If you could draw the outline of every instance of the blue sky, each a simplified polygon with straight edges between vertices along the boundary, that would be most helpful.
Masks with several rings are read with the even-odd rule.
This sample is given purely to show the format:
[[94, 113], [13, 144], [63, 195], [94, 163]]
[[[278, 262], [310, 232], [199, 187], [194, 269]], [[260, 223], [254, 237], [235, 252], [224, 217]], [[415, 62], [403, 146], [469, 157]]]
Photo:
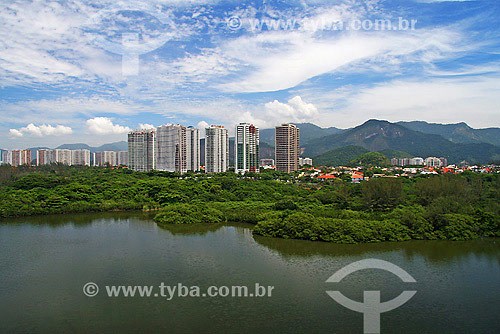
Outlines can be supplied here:
[[222, 124], [231, 128], [238, 122], [252, 122], [264, 129], [282, 122], [311, 122], [321, 126], [352, 127], [372, 118], [394, 121], [409, 120], [449, 123], [465, 121], [475, 128], [500, 126], [500, 2], [496, 0], [456, 1], [414, 0], [366, 0], [218, 1], [214, 0], [92, 1], [25, 1], [2, 2], [0, 8], [0, 147], [9, 149], [36, 146], [54, 147], [63, 143], [83, 142], [94, 145], [126, 139], [126, 133], [131, 129], [173, 122], [202, 127], [208, 124]]

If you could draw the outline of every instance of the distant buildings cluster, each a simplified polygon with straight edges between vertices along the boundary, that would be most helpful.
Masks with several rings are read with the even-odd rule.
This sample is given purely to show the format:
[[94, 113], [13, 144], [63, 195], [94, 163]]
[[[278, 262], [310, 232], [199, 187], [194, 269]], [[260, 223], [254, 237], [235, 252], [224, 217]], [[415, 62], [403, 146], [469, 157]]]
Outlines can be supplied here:
[[76, 149], [72, 150], [68, 149], [40, 149], [36, 151], [36, 156], [32, 156], [32, 151], [29, 149], [24, 149], [22, 150], [18, 150], [2, 151], [0, 159], [0, 164], [9, 165], [16, 167], [24, 165], [32, 165], [33, 163], [39, 166], [57, 163], [66, 165], [99, 166], [111, 165], [110, 166], [128, 165], [128, 151], [117, 152], [113, 151], [95, 152], [92, 156], [90, 150], [86, 149]]
[[[166, 124], [153, 129], [135, 130], [128, 134], [128, 150], [129, 160], [128, 167], [133, 170], [145, 172], [155, 170], [181, 173], [200, 170], [200, 134], [198, 129], [177, 124]], [[235, 141], [234, 145], [235, 159], [235, 172], [239, 173], [252, 172], [259, 172], [260, 167], [275, 168], [279, 171], [286, 172], [296, 171], [304, 164], [312, 164], [312, 160], [308, 158], [303, 159], [299, 157], [299, 130], [294, 124], [283, 124], [275, 128], [275, 159], [265, 159], [259, 160], [260, 147], [259, 128], [252, 124], [246, 123], [239, 123], [235, 129]], [[220, 125], [212, 125], [205, 129], [205, 172], [210, 173], [226, 172], [229, 168], [229, 134], [227, 129]]]
[[447, 159], [443, 157], [439, 158], [433, 157], [429, 157], [425, 159], [418, 157], [412, 158], [395, 158], [391, 159], [391, 164], [395, 166], [415, 166], [438, 167], [443, 167], [449, 165]]

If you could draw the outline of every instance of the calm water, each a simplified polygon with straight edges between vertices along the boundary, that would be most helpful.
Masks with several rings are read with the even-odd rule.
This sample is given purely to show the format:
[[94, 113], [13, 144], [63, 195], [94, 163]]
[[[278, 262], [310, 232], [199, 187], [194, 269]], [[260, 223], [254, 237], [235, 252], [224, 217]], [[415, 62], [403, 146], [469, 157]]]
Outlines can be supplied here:
[[[500, 333], [500, 239], [492, 239], [467, 242], [414, 242], [359, 245], [343, 245], [253, 237], [249, 225], [217, 226], [174, 226], [164, 229], [158, 227], [145, 215], [134, 213], [55, 216], [17, 219], [0, 222], [0, 333], [88, 333], [122, 332], [217, 333], [363, 333], [363, 315], [343, 308], [326, 294], [325, 290], [339, 290], [349, 298], [362, 301], [364, 290], [381, 290], [382, 300], [392, 299], [405, 290], [417, 290], [415, 297], [400, 308], [381, 316], [382, 333]], [[110, 298], [105, 295], [104, 285], [158, 285], [163, 282], [167, 285], [197, 285], [205, 289], [213, 285], [275, 285], [272, 298], [175, 298], [169, 301], [164, 298]], [[339, 284], [325, 283], [328, 277], [345, 265], [365, 258], [375, 258], [390, 261], [408, 271], [419, 283], [409, 285], [388, 272], [377, 270], [364, 270], [350, 275]], [[98, 296], [90, 298], [83, 295], [82, 286], [89, 281], [98, 283], [102, 287]]]

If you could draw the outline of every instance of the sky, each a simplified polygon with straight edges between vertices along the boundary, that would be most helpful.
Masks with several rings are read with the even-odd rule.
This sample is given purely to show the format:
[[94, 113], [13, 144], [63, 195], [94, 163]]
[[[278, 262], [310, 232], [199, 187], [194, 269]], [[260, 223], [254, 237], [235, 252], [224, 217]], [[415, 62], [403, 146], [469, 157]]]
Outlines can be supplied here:
[[284, 122], [309, 122], [324, 127], [350, 128], [373, 118], [394, 121], [421, 120], [440, 123], [466, 122], [474, 128], [500, 127], [500, 0], [289, 0], [223, 1], [211, 0], [85, 1], [11, 0], [0, 3], [0, 148], [53, 147], [66, 143], [83, 143], [98, 145], [126, 139], [129, 130], [175, 123], [203, 128], [210, 124], [222, 124], [232, 131], [238, 122], [254, 123], [261, 128], [270, 128]]

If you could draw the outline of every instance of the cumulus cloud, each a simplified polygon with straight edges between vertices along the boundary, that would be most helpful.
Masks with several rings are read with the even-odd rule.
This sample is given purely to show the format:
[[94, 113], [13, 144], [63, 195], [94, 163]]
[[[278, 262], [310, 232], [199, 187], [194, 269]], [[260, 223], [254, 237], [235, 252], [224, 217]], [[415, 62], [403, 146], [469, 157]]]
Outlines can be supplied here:
[[147, 124], [146, 122], [146, 124], [140, 123], [139, 126], [140, 129], [145, 130], [150, 129], [154, 129], [155, 127], [155, 126], [151, 124]]
[[9, 132], [11, 136], [18, 137], [22, 137], [25, 135], [38, 136], [36, 137], [48, 136], [67, 135], [72, 134], [73, 130], [69, 127], [61, 125], [52, 126], [52, 125], [43, 124], [38, 126], [31, 123], [24, 127], [17, 129], [10, 129]]
[[271, 118], [275, 118], [281, 120], [287, 119], [288, 121], [301, 122], [310, 120], [314, 118], [318, 115], [318, 110], [314, 104], [304, 102], [300, 96], [296, 96], [287, 102], [289, 103], [282, 103], [277, 100], [265, 104], [266, 114]]
[[111, 119], [106, 117], [97, 117], [87, 120], [86, 122], [88, 129], [91, 133], [102, 135], [113, 134], [121, 134], [126, 133], [131, 131], [130, 127], [121, 126], [113, 123]]
[[197, 127], [198, 129], [202, 129], [203, 130], [207, 128], [208, 126], [209, 128], [209, 124], [205, 121], [200, 121], [199, 123], [198, 121]]

